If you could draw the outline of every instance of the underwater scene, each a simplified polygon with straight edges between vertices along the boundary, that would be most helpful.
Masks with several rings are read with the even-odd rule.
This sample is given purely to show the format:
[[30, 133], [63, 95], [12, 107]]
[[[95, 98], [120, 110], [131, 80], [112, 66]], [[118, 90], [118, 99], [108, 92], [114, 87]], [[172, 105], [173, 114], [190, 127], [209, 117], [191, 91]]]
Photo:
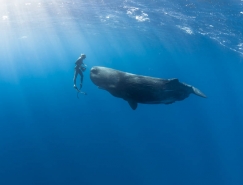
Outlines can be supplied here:
[[243, 0], [0, 0], [0, 185], [243, 185]]

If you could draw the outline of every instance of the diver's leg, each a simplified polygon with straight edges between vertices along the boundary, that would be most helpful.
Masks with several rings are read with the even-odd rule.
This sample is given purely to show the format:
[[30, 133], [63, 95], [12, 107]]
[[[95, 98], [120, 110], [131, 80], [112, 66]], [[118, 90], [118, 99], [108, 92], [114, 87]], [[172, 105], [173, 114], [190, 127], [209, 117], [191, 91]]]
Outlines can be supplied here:
[[83, 73], [80, 71], [82, 70], [79, 71], [80, 77], [80, 90], [82, 88], [83, 78]]
[[76, 79], [78, 75], [78, 73], [76, 69], [74, 71], [74, 79], [73, 77], [74, 88], [76, 88]]

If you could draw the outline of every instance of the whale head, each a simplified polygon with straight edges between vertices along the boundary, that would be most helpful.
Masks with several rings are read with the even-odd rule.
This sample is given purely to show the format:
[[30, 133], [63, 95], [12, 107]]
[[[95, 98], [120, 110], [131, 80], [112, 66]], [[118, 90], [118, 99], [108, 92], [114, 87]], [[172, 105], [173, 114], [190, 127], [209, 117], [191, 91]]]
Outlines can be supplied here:
[[95, 66], [91, 68], [90, 74], [90, 78], [94, 84], [98, 86], [99, 88], [104, 89], [110, 91], [116, 87], [120, 79], [118, 74], [117, 76], [118, 71], [113, 69], [107, 68], [105, 67]]

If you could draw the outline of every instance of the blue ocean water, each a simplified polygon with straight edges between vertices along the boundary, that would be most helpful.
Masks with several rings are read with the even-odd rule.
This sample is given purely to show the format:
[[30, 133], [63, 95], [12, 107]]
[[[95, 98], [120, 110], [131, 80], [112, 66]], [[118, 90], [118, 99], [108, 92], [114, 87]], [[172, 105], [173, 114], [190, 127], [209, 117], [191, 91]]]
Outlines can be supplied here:
[[[113, 0], [49, 0], [2, 0], [0, 7], [0, 176], [0, 185], [81, 185], [123, 185], [127, 184], [152, 185], [164, 184], [169, 185], [243, 185], [243, 84], [243, 0], [219, 0], [214, 1], [202, 0], [159, 0]], [[162, 78], [177, 78], [181, 81], [193, 85], [206, 94], [208, 98], [204, 99], [193, 95], [182, 101], [169, 105], [149, 105], [139, 104], [137, 110], [132, 110], [124, 100], [113, 97], [106, 91], [98, 89], [89, 78], [89, 71], [93, 65], [109, 67], [132, 73]], [[84, 74], [83, 91], [87, 92], [88, 96], [80, 95], [78, 100], [73, 86], [73, 73], [74, 63], [82, 52], [88, 57], [84, 61], [88, 67]]]

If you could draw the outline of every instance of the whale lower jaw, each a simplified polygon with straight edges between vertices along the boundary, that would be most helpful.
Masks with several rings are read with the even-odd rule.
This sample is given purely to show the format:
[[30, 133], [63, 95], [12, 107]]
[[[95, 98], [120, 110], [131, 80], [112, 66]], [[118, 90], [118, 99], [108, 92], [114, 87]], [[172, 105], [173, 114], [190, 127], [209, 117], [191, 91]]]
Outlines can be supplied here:
[[140, 103], [151, 104], [170, 104], [176, 101], [174, 98], [169, 98], [171, 99], [167, 99], [162, 101], [154, 101], [142, 102]]
[[127, 101], [132, 109], [135, 110], [137, 109], [138, 103], [147, 104], [170, 104], [176, 101], [175, 99], [166, 99], [168, 100], [160, 101], [154, 101], [142, 102], [138, 102], [131, 100], [127, 100]]

